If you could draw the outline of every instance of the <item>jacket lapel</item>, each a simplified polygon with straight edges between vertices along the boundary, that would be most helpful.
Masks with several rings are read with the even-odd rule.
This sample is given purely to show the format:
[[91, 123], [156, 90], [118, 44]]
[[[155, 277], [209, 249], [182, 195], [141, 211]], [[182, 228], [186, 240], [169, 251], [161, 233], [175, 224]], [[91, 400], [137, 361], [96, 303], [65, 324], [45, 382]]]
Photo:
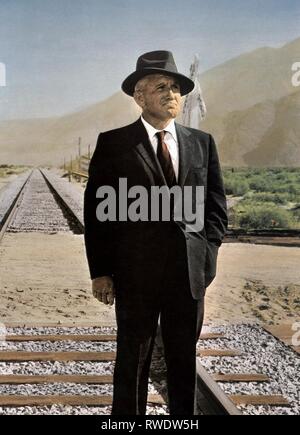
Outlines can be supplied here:
[[141, 156], [151, 170], [159, 179], [161, 184], [167, 184], [162, 170], [158, 160], [151, 143], [150, 143], [148, 135], [146, 130], [140, 118], [135, 124], [136, 129], [135, 130], [135, 144], [136, 142], [135, 148], [136, 152]]
[[188, 172], [191, 165], [193, 161], [193, 146], [194, 144], [193, 137], [189, 130], [182, 126], [176, 123], [176, 129], [179, 147], [179, 177], [178, 184], [183, 187]]
[[[135, 148], [136, 152], [140, 155], [147, 164], [150, 170], [158, 177], [161, 184], [167, 184], [162, 170], [156, 155], [150, 141], [146, 130], [140, 118], [135, 124], [134, 122]], [[178, 183], [182, 188], [193, 159], [193, 143], [194, 145], [193, 137], [188, 129], [176, 123], [175, 123], [177, 135], [179, 151], [179, 178]]]

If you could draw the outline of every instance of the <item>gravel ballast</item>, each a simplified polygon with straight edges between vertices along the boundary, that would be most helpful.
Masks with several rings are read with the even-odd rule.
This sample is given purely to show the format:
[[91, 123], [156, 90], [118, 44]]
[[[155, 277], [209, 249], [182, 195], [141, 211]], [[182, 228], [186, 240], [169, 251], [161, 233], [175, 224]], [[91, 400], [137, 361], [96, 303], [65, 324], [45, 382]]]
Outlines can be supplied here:
[[13, 205], [22, 188], [29, 176], [31, 172], [27, 172], [22, 174], [8, 184], [0, 190], [0, 224], [2, 224], [6, 217], [6, 216]]
[[272, 336], [259, 326], [253, 325], [236, 325], [233, 326], [212, 328], [214, 332], [224, 333], [225, 337], [221, 339], [205, 341], [198, 344], [200, 348], [233, 349], [240, 350], [243, 354], [236, 358], [226, 358], [215, 357], [201, 358], [201, 362], [206, 369], [211, 373], [219, 373], [223, 374], [232, 373], [254, 373], [268, 375], [272, 382], [266, 383], [221, 383], [219, 384], [227, 394], [282, 395], [289, 400], [291, 407], [267, 406], [241, 406], [243, 413], [253, 415], [261, 414], [268, 415], [300, 415], [300, 358], [293, 350]]
[[[210, 373], [255, 373], [268, 375], [271, 381], [267, 383], [219, 383], [227, 394], [282, 395], [289, 400], [291, 407], [251, 406], [239, 406], [244, 414], [255, 415], [261, 414], [268, 415], [299, 415], [300, 389], [300, 360], [298, 355], [291, 349], [277, 340], [260, 327], [255, 325], [237, 325], [231, 326], [210, 328], [210, 332], [219, 332], [225, 334], [222, 339], [199, 341], [198, 348], [231, 349], [241, 350], [242, 355], [234, 358], [224, 358], [211, 357], [201, 358], [201, 362]], [[18, 362], [0, 363], [0, 374], [31, 375], [48, 375], [52, 374], [69, 375], [113, 375], [114, 362], [89, 362], [85, 361], [69, 362], [49, 362]], [[112, 395], [114, 387], [110, 384], [99, 385], [89, 384], [57, 383], [52, 384], [48, 383], [38, 385], [34, 384], [22, 385], [0, 385], [0, 395], [49, 395], [53, 394], [66, 395]], [[78, 342], [71, 341], [57, 342], [8, 342], [2, 341], [2, 350], [51, 351], [116, 351], [116, 342], [90, 342], [86, 341]], [[110, 414], [111, 407], [61, 406], [56, 405], [49, 407], [30, 407], [16, 408], [6, 407], [0, 408], [0, 414]], [[48, 334], [116, 334], [116, 328], [82, 328], [53, 327], [49, 328], [8, 328], [5, 332], [10, 335], [19, 334], [35, 335]], [[159, 375], [156, 378], [152, 376], [149, 386], [149, 394], [166, 394], [165, 367], [162, 356], [154, 351], [151, 371]], [[167, 414], [168, 410], [166, 406], [148, 406], [148, 414]]]
[[49, 232], [70, 231], [70, 225], [62, 210], [59, 206], [52, 193], [46, 183], [40, 171], [34, 170], [29, 180], [24, 189], [24, 194], [17, 212], [8, 229], [9, 232], [22, 232], [39, 231], [49, 233]]
[[[40, 361], [34, 362], [0, 362], [0, 375], [107, 375], [113, 375], [115, 362], [96, 362], [80, 361], [60, 362]], [[113, 384], [87, 384], [65, 383], [44, 383], [42, 384], [0, 385], [0, 395], [60, 395], [85, 396], [90, 395], [113, 396]], [[85, 341], [75, 342], [70, 340], [59, 342], [44, 341], [40, 342], [29, 341], [23, 342], [4, 341], [0, 342], [0, 351], [19, 351], [36, 352], [47, 351], [52, 352], [61, 351], [116, 352], [116, 342], [93, 342]], [[111, 414], [111, 406], [96, 407], [52, 405], [52, 406], [0, 407], [0, 415], [107, 415]], [[71, 327], [59, 327], [39, 328], [3, 327], [1, 333], [3, 339], [7, 335], [50, 335], [71, 334], [84, 335], [88, 334], [111, 335], [116, 335], [116, 328], [98, 328], [87, 327], [83, 328]], [[168, 415], [168, 409], [166, 405], [154, 406], [148, 405], [147, 414], [152, 415]], [[149, 382], [148, 394], [159, 394], [155, 384]]]
[[65, 179], [58, 176], [51, 171], [44, 169], [42, 172], [47, 179], [48, 182], [57, 193], [65, 204], [70, 208], [78, 221], [84, 226], [83, 215], [83, 209], [84, 197], [83, 190], [81, 193], [73, 184], [69, 182]]

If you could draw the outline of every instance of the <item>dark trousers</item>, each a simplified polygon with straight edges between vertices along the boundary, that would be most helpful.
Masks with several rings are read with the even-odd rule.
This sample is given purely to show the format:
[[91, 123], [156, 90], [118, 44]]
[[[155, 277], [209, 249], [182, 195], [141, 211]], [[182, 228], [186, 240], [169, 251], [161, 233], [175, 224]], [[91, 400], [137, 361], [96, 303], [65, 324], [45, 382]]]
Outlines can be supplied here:
[[204, 309], [204, 299], [196, 300], [192, 298], [188, 282], [186, 257], [184, 240], [177, 230], [173, 231], [169, 240], [168, 255], [164, 270], [163, 278], [144, 297], [144, 303], [135, 304], [137, 299], [141, 302], [141, 297], [129, 292], [122, 293], [122, 289], [117, 289], [116, 296], [116, 313], [118, 330], [117, 339], [117, 354], [114, 375], [114, 389], [112, 415], [145, 415], [147, 403], [148, 383], [152, 352], [156, 335], [159, 315], [167, 372], [167, 380], [170, 415], [195, 415], [196, 411], [196, 344], [200, 335], [203, 321]]

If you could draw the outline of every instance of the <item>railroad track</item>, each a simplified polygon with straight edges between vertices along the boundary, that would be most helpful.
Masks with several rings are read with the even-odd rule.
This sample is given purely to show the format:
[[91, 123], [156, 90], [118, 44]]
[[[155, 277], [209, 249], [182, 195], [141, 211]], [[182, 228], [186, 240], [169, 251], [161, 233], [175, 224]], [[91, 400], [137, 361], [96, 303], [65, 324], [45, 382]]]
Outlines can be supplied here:
[[82, 202], [79, 195], [74, 199], [74, 189], [71, 193], [67, 191], [67, 183], [61, 184], [58, 177], [51, 176], [50, 171], [36, 169], [22, 177], [21, 182], [13, 183], [13, 187], [8, 187], [8, 195], [5, 190], [0, 199], [3, 203], [0, 212], [0, 243], [6, 232], [43, 232], [47, 233], [67, 231], [72, 231], [77, 234], [83, 233]]
[[[81, 328], [62, 330], [63, 328], [54, 328], [47, 334], [47, 328], [29, 330], [11, 327], [0, 352], [0, 413], [6, 413], [8, 409], [27, 409], [28, 413], [33, 409], [57, 406], [69, 406], [77, 408], [81, 412], [92, 407], [95, 413], [109, 413], [112, 402], [112, 388], [116, 341], [116, 332], [114, 328]], [[238, 383], [270, 383], [270, 378], [263, 373], [230, 372], [209, 374], [203, 365], [208, 360], [216, 358], [229, 360], [241, 358], [241, 352], [226, 348], [222, 349], [208, 348], [203, 344], [226, 339], [224, 334], [216, 333], [204, 333], [201, 337], [197, 355], [198, 393], [198, 405], [201, 413], [208, 415], [238, 415], [243, 414], [237, 406], [289, 406], [288, 400], [281, 395], [226, 394], [219, 385]], [[156, 381], [157, 371], [151, 371], [152, 386], [149, 391], [148, 402], [151, 414], [167, 414], [166, 401], [166, 389], [161, 387], [161, 382]], [[158, 348], [155, 358], [159, 360], [162, 356]], [[157, 375], [161, 378], [163, 370], [159, 366]]]
[[[252, 371], [244, 370], [242, 360], [251, 356], [247, 354], [249, 352], [243, 352], [229, 346], [227, 334], [218, 332], [203, 334], [202, 335], [198, 344], [197, 359], [198, 408], [203, 415], [241, 415], [242, 411], [238, 408], [248, 406], [289, 407], [289, 401], [281, 394], [264, 394], [266, 393], [255, 394], [251, 393], [251, 385], [268, 384], [271, 382], [271, 377], [256, 368]], [[249, 386], [250, 393], [244, 389], [231, 394], [225, 393], [223, 389], [223, 385], [238, 385]], [[226, 362], [226, 371], [213, 369], [209, 371], [205, 368], [206, 363], [211, 360], [216, 361], [216, 367], [220, 361]], [[238, 365], [241, 360], [241, 368], [237, 369], [233, 367]], [[159, 346], [161, 346], [161, 340], [159, 337]]]
[[29, 180], [32, 173], [31, 172], [19, 177], [20, 181], [18, 180], [5, 188], [1, 193], [0, 210], [0, 244], [5, 233], [11, 222], [21, 202], [22, 196], [25, 186]]
[[250, 231], [236, 230], [232, 229], [227, 232], [224, 242], [229, 243], [247, 243], [261, 245], [269, 245], [287, 247], [300, 247], [300, 230], [273, 230], [256, 230]]
[[[88, 334], [64, 332], [46, 333], [47, 328], [38, 334], [25, 334], [27, 329], [13, 329], [7, 336], [0, 354], [1, 373], [0, 378], [0, 406], [2, 410], [9, 408], [52, 406], [56, 405], [78, 407], [111, 407], [112, 395], [104, 392], [112, 392], [112, 368], [114, 363], [116, 338], [115, 332], [107, 333], [107, 330]], [[70, 185], [46, 170], [34, 170], [16, 185], [14, 195], [7, 196], [7, 204], [0, 216], [0, 243], [6, 232], [33, 231], [70, 231], [83, 232], [82, 197], [72, 189]], [[222, 342], [225, 337], [222, 333], [208, 333], [202, 335], [197, 359], [198, 399], [200, 409], [203, 414], [224, 415], [241, 415], [240, 406], [288, 406], [290, 402], [281, 394], [226, 394], [221, 387], [224, 384], [247, 384], [267, 383], [271, 380], [266, 374], [246, 371], [220, 372], [208, 373], [203, 363], [210, 359], [227, 360], [235, 360], [242, 357], [242, 352], [227, 346], [219, 348], [203, 346], [204, 343]], [[162, 394], [148, 394], [149, 405], [161, 407], [165, 411], [166, 395], [162, 390]], [[106, 365], [110, 368], [109, 373], [97, 374], [97, 364]], [[75, 374], [70, 373], [68, 367], [79, 367]], [[94, 389], [97, 394], [88, 394]], [[22, 365], [26, 370], [22, 372]]]

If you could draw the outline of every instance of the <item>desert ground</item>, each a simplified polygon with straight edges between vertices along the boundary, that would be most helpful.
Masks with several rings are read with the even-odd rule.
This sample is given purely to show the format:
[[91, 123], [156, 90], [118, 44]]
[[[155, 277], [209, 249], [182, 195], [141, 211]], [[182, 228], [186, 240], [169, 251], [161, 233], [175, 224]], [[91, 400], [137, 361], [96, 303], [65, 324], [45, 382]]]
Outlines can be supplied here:
[[[71, 233], [46, 234], [36, 233], [6, 234], [0, 247], [0, 322], [7, 324], [47, 324], [110, 325], [115, 323], [114, 307], [107, 307], [92, 297], [88, 268], [86, 263], [83, 236], [76, 236]], [[217, 324], [254, 322], [275, 323], [288, 322], [300, 319], [300, 248], [294, 248], [225, 243], [220, 249], [217, 278], [207, 290], [206, 305], [206, 324]]]
[[12, 181], [21, 173], [30, 168], [26, 167], [14, 166], [0, 165], [0, 190], [8, 183]]
[[[53, 234], [33, 233], [7, 233], [0, 244], [0, 323], [8, 324], [73, 325], [115, 325], [114, 307], [108, 307], [95, 300], [91, 293], [91, 284], [86, 260], [83, 236], [75, 235], [71, 232]], [[300, 248], [234, 243], [224, 243], [220, 249], [219, 254], [217, 278], [207, 290], [205, 324], [215, 324], [259, 322], [273, 324], [300, 321]], [[0, 188], [15, 176], [10, 174], [0, 178]], [[82, 185], [77, 184], [78, 189], [82, 189]]]
[[284, 247], [235, 243], [224, 243], [220, 249], [217, 278], [207, 290], [206, 305], [206, 323], [222, 323], [259, 322], [271, 324], [289, 323], [300, 319], [300, 275], [299, 271], [300, 253], [300, 248], [294, 247]]

